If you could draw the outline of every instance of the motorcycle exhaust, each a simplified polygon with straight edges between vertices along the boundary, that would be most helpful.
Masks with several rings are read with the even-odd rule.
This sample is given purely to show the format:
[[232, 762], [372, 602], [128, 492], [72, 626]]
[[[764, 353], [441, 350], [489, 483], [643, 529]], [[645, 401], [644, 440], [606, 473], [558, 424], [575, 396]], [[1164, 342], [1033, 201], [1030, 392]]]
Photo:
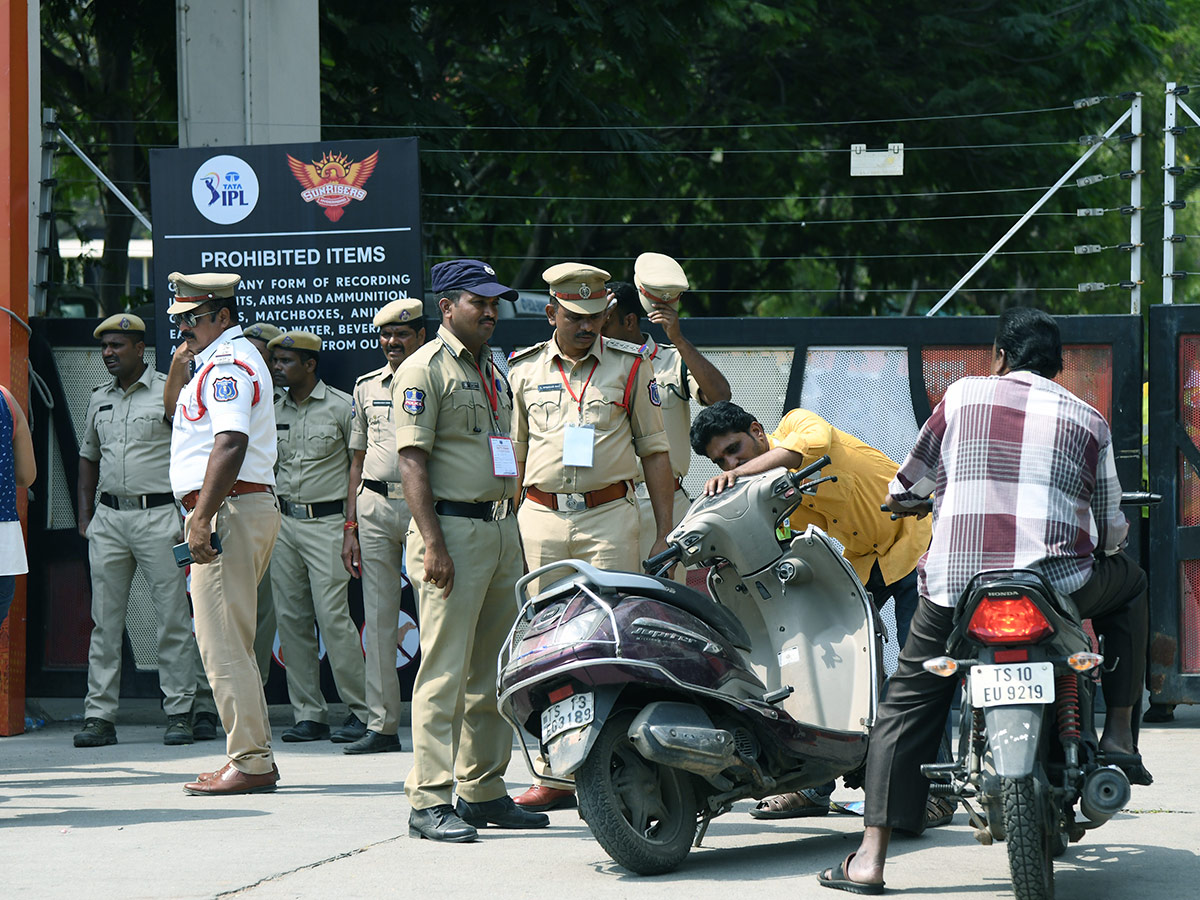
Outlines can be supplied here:
[[1130, 782], [1124, 772], [1118, 768], [1111, 766], [1095, 770], [1086, 777], [1081, 789], [1080, 798], [1080, 809], [1086, 818], [1098, 824], [1108, 821], [1111, 817], [1124, 808], [1131, 798]]

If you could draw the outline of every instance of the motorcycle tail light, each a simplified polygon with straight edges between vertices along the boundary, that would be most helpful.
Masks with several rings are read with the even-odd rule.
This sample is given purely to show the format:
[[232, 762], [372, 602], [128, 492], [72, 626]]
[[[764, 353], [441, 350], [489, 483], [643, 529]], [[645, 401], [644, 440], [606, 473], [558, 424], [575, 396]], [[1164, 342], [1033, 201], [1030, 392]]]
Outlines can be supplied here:
[[922, 664], [925, 670], [942, 677], [949, 677], [954, 675], [958, 670], [958, 662], [952, 658], [945, 656], [925, 660]]
[[1079, 652], [1067, 657], [1067, 663], [1069, 667], [1078, 672], [1086, 672], [1099, 666], [1103, 661], [1104, 657], [1099, 654], [1088, 652]]
[[984, 644], [1036, 643], [1054, 631], [1053, 627], [1031, 598], [1025, 595], [1013, 597], [994, 597], [984, 596], [972, 615], [966, 632], [973, 638]]

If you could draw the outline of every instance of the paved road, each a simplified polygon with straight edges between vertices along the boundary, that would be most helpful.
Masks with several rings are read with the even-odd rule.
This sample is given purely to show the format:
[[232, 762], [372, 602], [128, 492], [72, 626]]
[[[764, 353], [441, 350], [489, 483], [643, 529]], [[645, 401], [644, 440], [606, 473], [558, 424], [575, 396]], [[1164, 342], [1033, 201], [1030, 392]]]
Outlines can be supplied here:
[[[634, 876], [611, 863], [573, 810], [554, 811], [550, 829], [534, 833], [489, 831], [476, 844], [447, 846], [407, 838], [408, 807], [400, 784], [412, 761], [409, 753], [347, 758], [329, 743], [278, 746], [278, 762], [284, 781], [276, 794], [217, 799], [186, 796], [180, 785], [221, 762], [220, 742], [164, 748], [156, 715], [119, 723], [119, 745], [80, 751], [70, 744], [78, 723], [58, 724], [0, 742], [0, 896], [18, 898], [85, 898], [89, 900], [242, 897], [254, 900], [343, 897], [501, 898], [704, 898], [753, 893], [754, 900], [841, 897], [818, 887], [814, 874], [854, 849], [861, 821], [844, 815], [764, 824], [749, 817], [749, 801], [713, 824], [705, 841], [674, 874], [652, 878]], [[1135, 788], [1131, 809], [1073, 847], [1056, 868], [1058, 900], [1113, 898], [1194, 898], [1200, 891], [1200, 708], [1180, 708], [1176, 723], [1143, 732], [1144, 755], [1157, 780], [1151, 788]], [[919, 839], [897, 839], [887, 874], [889, 893], [916, 898], [1011, 898], [1004, 845], [978, 846], [961, 812], [953, 824]], [[523, 766], [515, 761], [507, 776], [514, 794], [528, 784]], [[273, 722], [286, 721], [286, 709], [273, 709]], [[854, 793], [839, 789], [839, 799], [854, 799]]]

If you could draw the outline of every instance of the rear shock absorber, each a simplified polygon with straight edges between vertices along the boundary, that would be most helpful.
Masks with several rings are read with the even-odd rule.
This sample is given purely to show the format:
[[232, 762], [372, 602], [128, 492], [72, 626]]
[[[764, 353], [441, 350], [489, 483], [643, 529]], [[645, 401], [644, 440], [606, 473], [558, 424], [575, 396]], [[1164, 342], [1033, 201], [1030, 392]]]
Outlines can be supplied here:
[[1079, 696], [1078, 675], [1073, 672], [1056, 676], [1056, 715], [1066, 763], [1069, 769], [1077, 769], [1079, 764], [1078, 751], [1080, 736], [1081, 719], [1079, 705]]

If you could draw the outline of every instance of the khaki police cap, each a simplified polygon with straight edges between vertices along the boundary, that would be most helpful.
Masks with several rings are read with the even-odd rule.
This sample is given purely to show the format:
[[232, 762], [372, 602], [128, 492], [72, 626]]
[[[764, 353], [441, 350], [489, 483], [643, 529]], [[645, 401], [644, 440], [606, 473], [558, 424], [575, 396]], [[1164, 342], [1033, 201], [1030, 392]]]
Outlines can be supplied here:
[[109, 332], [146, 332], [146, 325], [140, 317], [127, 313], [123, 313], [107, 317], [93, 332], [94, 338], [100, 338], [102, 334]]
[[374, 327], [381, 329], [387, 325], [403, 324], [422, 317], [424, 313], [423, 301], [417, 298], [393, 300], [379, 310], [373, 319]]
[[587, 264], [576, 262], [567, 262], [554, 265], [545, 270], [542, 275], [550, 288], [550, 293], [565, 309], [578, 314], [592, 316], [604, 311], [610, 303], [610, 295], [605, 282], [612, 276], [606, 271]]
[[189, 311], [202, 304], [214, 299], [233, 298], [236, 287], [240, 282], [240, 275], [221, 273], [202, 273], [187, 275], [175, 272], [168, 275], [168, 281], [175, 287], [175, 301], [168, 309], [168, 314], [177, 314]]
[[653, 311], [655, 303], [676, 303], [683, 292], [690, 288], [688, 280], [682, 268], [675, 259], [660, 253], [646, 252], [636, 258], [634, 270], [634, 282], [639, 294], [639, 298], [644, 308], [648, 313]]
[[304, 331], [288, 331], [268, 341], [268, 349], [306, 350], [320, 353], [322, 346], [322, 339], [317, 335]]
[[283, 331], [274, 325], [264, 321], [260, 321], [248, 326], [243, 329], [243, 335], [246, 337], [270, 343], [273, 339], [282, 335]]

